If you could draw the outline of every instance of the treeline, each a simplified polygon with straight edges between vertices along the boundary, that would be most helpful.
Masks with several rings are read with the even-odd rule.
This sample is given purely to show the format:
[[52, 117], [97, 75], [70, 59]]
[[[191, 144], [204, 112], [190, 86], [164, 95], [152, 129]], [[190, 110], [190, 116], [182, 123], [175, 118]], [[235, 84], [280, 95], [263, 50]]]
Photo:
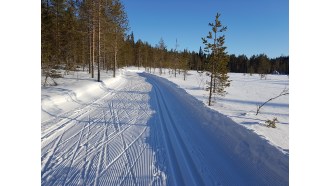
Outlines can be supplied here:
[[[201, 48], [198, 52], [191, 52], [187, 50], [178, 51], [178, 40], [175, 46], [171, 46], [169, 50], [161, 37], [159, 42], [154, 46], [140, 40], [135, 41], [133, 32], [128, 33], [129, 29], [127, 15], [123, 5], [120, 0], [42, 0], [41, 5], [41, 63], [43, 71], [47, 77], [52, 75], [53, 69], [60, 67], [69, 70], [75, 70], [78, 66], [89, 72], [94, 79], [94, 71], [96, 71], [98, 81], [100, 81], [100, 69], [113, 71], [113, 76], [116, 76], [116, 69], [125, 66], [132, 66], [143, 67], [150, 72], [154, 72], [158, 69], [157, 73], [161, 74], [166, 73], [163, 68], [170, 69], [167, 73], [173, 73], [175, 77], [177, 73], [182, 73], [186, 75], [187, 70], [210, 71], [212, 58], [209, 54], [205, 54]], [[276, 71], [282, 74], [289, 74], [289, 57], [281, 57], [270, 59], [265, 55], [261, 54], [248, 58], [244, 55], [237, 56], [233, 55], [226, 56], [230, 59], [226, 66], [230, 72], [249, 73], [271, 73]]]
[[94, 69], [97, 69], [98, 81], [100, 80], [100, 68], [110, 70], [114, 70], [114, 76], [120, 51], [124, 43], [125, 35], [128, 29], [128, 21], [126, 13], [120, 0], [42, 0], [41, 5], [41, 62], [43, 71], [46, 76], [50, 74], [50, 70], [62, 65], [67, 70], [74, 70], [77, 66], [81, 66], [85, 70], [86, 67], [94, 79]]
[[[148, 42], [144, 42], [140, 40], [135, 41], [133, 31], [125, 38], [125, 45], [122, 49], [122, 59], [119, 65], [122, 66], [132, 66], [143, 67], [152, 72], [156, 68], [160, 68], [159, 74], [164, 73], [161, 68], [173, 69], [173, 73], [179, 73], [179, 68], [181, 71], [190, 70], [207, 71], [210, 67], [210, 56], [204, 53], [202, 49], [200, 48], [199, 52], [189, 51], [188, 50], [178, 51], [176, 46], [172, 49], [168, 50], [164, 40], [161, 38], [159, 42], [155, 46], [151, 46]], [[247, 73], [270, 74], [276, 72], [280, 74], [289, 74], [289, 56], [282, 56], [275, 58], [270, 58], [264, 54], [254, 55], [249, 58], [245, 55], [228, 55], [229, 60], [227, 65], [229, 72], [240, 73]]]
[[125, 45], [123, 48], [123, 57], [122, 66], [131, 66], [144, 67], [147, 71], [156, 73], [156, 68], [158, 69], [157, 73], [161, 74], [166, 73], [163, 69], [172, 69], [171, 71], [176, 77], [176, 73], [185, 72], [190, 69], [189, 66], [191, 54], [188, 50], [180, 51], [177, 50], [178, 45], [177, 43], [174, 49], [168, 50], [166, 45], [162, 37], [159, 42], [153, 48], [148, 42], [144, 42], [140, 40], [134, 41], [134, 36], [133, 32], [129, 34], [125, 40]]
[[285, 74], [289, 74], [289, 56], [282, 56], [270, 59], [265, 54], [262, 54], [258, 55], [254, 55], [249, 58], [247, 56], [243, 55], [230, 55], [229, 66], [230, 72], [243, 73], [248, 73], [269, 74], [274, 73]]

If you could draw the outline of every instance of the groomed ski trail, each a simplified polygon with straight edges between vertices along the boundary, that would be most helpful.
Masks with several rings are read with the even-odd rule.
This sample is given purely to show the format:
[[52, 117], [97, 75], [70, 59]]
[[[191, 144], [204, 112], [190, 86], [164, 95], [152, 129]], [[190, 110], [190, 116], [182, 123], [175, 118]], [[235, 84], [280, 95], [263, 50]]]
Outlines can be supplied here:
[[47, 130], [42, 130], [41, 155], [41, 185], [288, 185], [288, 156], [282, 153], [255, 134], [236, 124], [226, 117], [207, 108], [201, 103], [168, 81], [150, 74], [125, 71], [122, 75], [120, 84], [101, 97], [93, 104], [82, 105], [78, 112], [73, 110], [47, 121]]

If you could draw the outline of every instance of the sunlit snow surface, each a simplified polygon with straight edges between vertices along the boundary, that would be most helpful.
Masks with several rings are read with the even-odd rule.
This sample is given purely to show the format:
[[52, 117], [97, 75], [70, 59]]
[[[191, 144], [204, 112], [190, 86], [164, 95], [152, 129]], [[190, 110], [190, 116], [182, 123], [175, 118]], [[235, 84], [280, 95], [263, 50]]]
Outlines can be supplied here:
[[[187, 90], [180, 89], [176, 84], [151, 74], [144, 73], [142, 68], [120, 69], [116, 78], [111, 78], [112, 74], [103, 72], [101, 78], [102, 82], [93, 81], [86, 72], [75, 73], [56, 80], [59, 85], [52, 87], [42, 87], [41, 104], [41, 181], [42, 185], [288, 185], [288, 154], [280, 151], [266, 140], [260, 137], [260, 132], [264, 127], [265, 135], [286, 126], [283, 130], [288, 132], [288, 122], [284, 123], [288, 112], [278, 110], [288, 107], [286, 100], [277, 100], [274, 111], [265, 107], [260, 115], [252, 117], [256, 102], [273, 95], [256, 95], [248, 99], [242, 99], [258, 93], [258, 88], [254, 87], [260, 85], [258, 77], [251, 78], [256, 84], [240, 81], [244, 79], [243, 74], [237, 75], [237, 82], [242, 82], [235, 88], [235, 76], [231, 76], [233, 80], [231, 90], [225, 99], [216, 100], [215, 108], [223, 114], [213, 110], [205, 106], [207, 93], [203, 89], [203, 83], [198, 83], [197, 74], [188, 76], [188, 81], [181, 81], [182, 75], [172, 79], [169, 75], [165, 75], [171, 80]], [[277, 129], [269, 129], [258, 122], [276, 114], [280, 122]], [[244, 86], [249, 88], [247, 96], [235, 97], [235, 91], [238, 96]], [[265, 86], [270, 85], [270, 90], [274, 84], [263, 79]], [[242, 125], [255, 129], [258, 134], [245, 128]], [[273, 87], [275, 96], [280, 88]], [[196, 96], [200, 101], [186, 93]], [[236, 113], [238, 117], [241, 121], [235, 119]], [[235, 108], [235, 103], [239, 109]]]
[[[271, 98], [278, 96], [285, 88], [289, 89], [289, 76], [285, 75], [267, 75], [266, 79], [261, 80], [258, 74], [229, 73], [231, 82], [231, 86], [225, 90], [229, 93], [225, 97], [217, 96], [216, 97], [211, 108], [227, 116], [236, 122], [254, 131], [262, 137], [268, 140], [272, 144], [277, 147], [285, 153], [289, 153], [289, 95], [282, 96], [269, 102], [262, 107], [259, 114], [256, 116], [257, 107]], [[195, 71], [189, 71], [186, 81], [183, 80], [183, 75], [177, 73], [177, 77], [174, 77], [174, 74], [168, 74], [167, 70], [161, 76], [173, 82], [190, 94], [208, 105], [208, 100], [209, 92], [205, 91], [207, 85], [206, 83], [211, 79], [204, 73], [199, 73]], [[265, 127], [265, 121], [277, 117], [278, 121], [277, 128], [271, 128]], [[155, 70], [155, 75], [159, 75], [159, 70]]]

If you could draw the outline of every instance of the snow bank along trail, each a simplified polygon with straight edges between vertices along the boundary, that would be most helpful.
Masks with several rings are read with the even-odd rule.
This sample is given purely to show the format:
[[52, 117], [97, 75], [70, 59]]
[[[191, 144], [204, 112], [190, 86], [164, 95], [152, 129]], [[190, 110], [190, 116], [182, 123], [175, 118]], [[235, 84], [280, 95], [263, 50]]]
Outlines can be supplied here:
[[61, 127], [50, 127], [42, 133], [41, 152], [41, 171], [42, 185], [288, 185], [288, 156], [282, 153], [255, 134], [224, 116], [207, 108], [203, 104], [169, 81], [149, 74], [126, 71], [122, 76], [120, 85], [110, 90], [93, 104], [83, 105], [79, 110], [79, 115], [75, 110], [67, 111], [65, 117], [55, 118], [47, 121], [47, 126], [53, 121], [52, 125]]

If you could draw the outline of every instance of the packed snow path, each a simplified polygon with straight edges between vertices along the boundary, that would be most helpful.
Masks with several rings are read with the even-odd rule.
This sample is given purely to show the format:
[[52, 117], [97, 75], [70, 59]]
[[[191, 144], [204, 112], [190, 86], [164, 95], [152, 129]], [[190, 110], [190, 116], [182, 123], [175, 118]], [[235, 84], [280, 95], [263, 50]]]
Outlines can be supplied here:
[[205, 107], [202, 103], [186, 93], [167, 80], [145, 73], [130, 72], [126, 71], [122, 76], [122, 81], [114, 87], [109, 87], [108, 92], [93, 103], [84, 105], [77, 109], [62, 114], [42, 123], [45, 128], [42, 132], [41, 145], [41, 171], [42, 185], [288, 185], [288, 155], [282, 153], [254, 133], [235, 123], [226, 117]]

